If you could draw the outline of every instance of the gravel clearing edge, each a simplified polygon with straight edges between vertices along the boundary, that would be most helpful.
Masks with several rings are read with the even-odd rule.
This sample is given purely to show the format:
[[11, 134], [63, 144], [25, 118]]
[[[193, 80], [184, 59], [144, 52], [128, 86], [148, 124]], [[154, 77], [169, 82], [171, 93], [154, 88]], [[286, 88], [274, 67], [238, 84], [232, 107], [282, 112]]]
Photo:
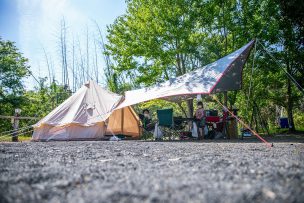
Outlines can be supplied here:
[[304, 202], [304, 196], [304, 147], [304, 143], [279, 142], [272, 148], [267, 148], [263, 143], [249, 142], [238, 143], [226, 142], [219, 143], [213, 142], [154, 142], [132, 141], [106, 142], [71, 141], [69, 142], [34, 142], [12, 143], [0, 143], [0, 202], [154, 202], [246, 202], [250, 201], [259, 202]]

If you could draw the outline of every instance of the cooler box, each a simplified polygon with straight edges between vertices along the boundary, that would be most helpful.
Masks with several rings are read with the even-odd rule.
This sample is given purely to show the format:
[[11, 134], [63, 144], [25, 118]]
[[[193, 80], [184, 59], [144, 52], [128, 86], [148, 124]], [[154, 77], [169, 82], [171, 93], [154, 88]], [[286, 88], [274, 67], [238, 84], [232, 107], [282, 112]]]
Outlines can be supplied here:
[[280, 128], [289, 128], [288, 118], [280, 118], [279, 120]]
[[206, 118], [206, 122], [219, 122], [220, 121], [220, 117], [218, 116], [207, 116]]
[[208, 116], [218, 116], [218, 111], [216, 110], [210, 109], [212, 110], [205, 110], [205, 115]]

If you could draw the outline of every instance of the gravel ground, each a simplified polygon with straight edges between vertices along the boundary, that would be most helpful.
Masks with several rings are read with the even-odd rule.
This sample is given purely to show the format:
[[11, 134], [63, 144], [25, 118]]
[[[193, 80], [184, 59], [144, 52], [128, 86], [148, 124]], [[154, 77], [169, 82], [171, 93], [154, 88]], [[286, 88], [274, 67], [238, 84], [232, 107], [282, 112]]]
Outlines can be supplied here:
[[121, 141], [117, 142], [97, 141], [71, 142], [34, 142], [12, 143], [0, 143], [0, 202], [138, 202], [246, 202], [250, 201], [261, 202], [304, 202], [304, 144], [300, 142], [275, 142], [273, 148], [267, 148], [266, 144], [255, 142], [207, 142], [161, 142]]

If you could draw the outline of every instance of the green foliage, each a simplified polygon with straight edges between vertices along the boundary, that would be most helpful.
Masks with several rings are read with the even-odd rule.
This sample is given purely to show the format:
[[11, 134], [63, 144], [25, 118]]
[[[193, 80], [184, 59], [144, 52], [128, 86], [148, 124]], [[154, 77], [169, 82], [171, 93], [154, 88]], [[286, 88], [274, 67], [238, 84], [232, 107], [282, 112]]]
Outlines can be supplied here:
[[[23, 57], [16, 47], [13, 42], [5, 41], [0, 38], [0, 115], [5, 115], [9, 116], [14, 115], [14, 109], [19, 107], [22, 111], [20, 115], [41, 118], [47, 114], [71, 95], [71, 92], [64, 89], [64, 87], [58, 85], [54, 82], [49, 86], [46, 85], [47, 78], [40, 78], [39, 84], [33, 91], [26, 91], [24, 88], [23, 79], [27, 77], [30, 73], [27, 63], [27, 59]], [[7, 119], [1, 119], [0, 126], [0, 132], [11, 130], [12, 128], [11, 120]], [[19, 126], [22, 127], [34, 124], [38, 120], [20, 120]]]
[[[107, 67], [105, 71], [107, 85], [111, 91], [122, 94], [127, 90], [155, 84], [186, 73], [210, 63], [237, 49], [256, 37], [258, 42], [254, 60], [252, 53], [243, 71], [243, 86], [241, 91], [228, 92], [228, 103], [229, 107], [235, 106], [240, 109], [239, 114], [247, 123], [251, 123], [254, 105], [258, 107], [260, 116], [267, 122], [271, 130], [276, 130], [275, 123], [278, 116], [276, 112], [277, 107], [284, 107], [285, 113], [298, 129], [304, 129], [304, 106], [303, 95], [297, 86], [292, 84], [285, 71], [297, 80], [302, 87], [304, 86], [304, 59], [303, 32], [304, 28], [302, 13], [298, 14], [293, 11], [304, 7], [303, 1], [294, 0], [290, 1], [266, 0], [216, 0], [212, 1], [190, 0], [127, 0], [127, 12], [116, 19], [114, 23], [108, 27], [108, 31], [106, 49]], [[39, 78], [39, 83], [35, 89], [30, 91], [25, 91], [23, 81], [30, 73], [27, 61], [18, 50], [13, 42], [5, 41], [0, 38], [0, 115], [12, 115], [15, 108], [22, 108], [21, 115], [43, 117], [71, 95], [71, 91], [53, 81], [52, 84], [47, 85], [46, 78]], [[173, 103], [162, 100], [155, 100], [136, 105], [136, 109], [139, 113], [145, 108], [149, 108], [155, 118], [157, 109], [174, 108], [175, 116], [185, 115], [186, 109], [190, 109], [186, 102]], [[210, 97], [204, 97], [204, 102], [210, 108], [223, 109]], [[11, 125], [9, 120], [0, 121], [0, 131], [11, 130]], [[32, 124], [37, 121], [21, 121], [20, 127]], [[222, 102], [224, 98], [222, 94], [216, 94], [217, 98]], [[254, 61], [254, 66], [253, 75], [251, 73]], [[274, 56], [274, 60], [268, 53]]]
[[[147, 109], [149, 109], [151, 116], [155, 119], [157, 118], [156, 111], [159, 109], [173, 108], [174, 110], [174, 116], [184, 116], [184, 115], [180, 106], [178, 106], [178, 104], [170, 102], [163, 100], [162, 100], [156, 99], [158, 100], [153, 100], [139, 104], [135, 106], [135, 110], [140, 113], [142, 113], [142, 110]], [[185, 106], [181, 107], [184, 108], [185, 108]]]
[[[24, 91], [22, 79], [29, 74], [27, 62], [27, 59], [23, 57], [16, 47], [14, 43], [9, 41], [5, 41], [0, 38], [0, 115], [11, 115], [14, 113], [14, 109], [21, 106], [25, 99], [23, 95]], [[11, 125], [9, 120], [2, 120], [0, 123], [0, 129], [8, 129]]]
[[[111, 55], [116, 62], [117, 60], [117, 65], [113, 67], [116, 72], [123, 73], [137, 85], [143, 84], [148, 85], [168, 79], [169, 77], [176, 76], [183, 74], [188, 70], [185, 63], [194, 68], [194, 63], [199, 53], [197, 47], [201, 45], [203, 37], [202, 32], [200, 32], [200, 24], [197, 23], [200, 16], [192, 10], [197, 10], [203, 5], [198, 1], [189, 1], [188, 6], [185, 6], [186, 1], [181, 0], [177, 1], [137, 1], [129, 1], [127, 14], [121, 17], [117, 18], [114, 24], [108, 27], [108, 35], [107, 54]], [[192, 52], [197, 52], [194, 56]]]
[[[251, 70], [254, 56], [250, 57], [243, 72], [243, 87], [241, 91], [228, 93], [228, 100], [229, 106], [236, 105], [240, 110], [240, 115], [249, 123], [251, 119], [254, 103], [258, 106], [261, 115], [271, 126], [275, 125], [276, 116], [275, 111], [276, 106], [287, 108], [289, 120], [293, 121], [293, 110], [297, 115], [295, 124], [302, 125], [297, 116], [303, 117], [303, 101], [301, 102], [303, 95], [295, 86], [291, 84], [282, 67], [303, 86], [304, 71], [303, 66], [304, 52], [301, 44], [303, 37], [302, 33], [303, 25], [300, 17], [292, 14], [289, 10], [295, 6], [303, 7], [303, 3], [278, 2], [277, 0], [231, 0], [227, 1], [219, 0], [212, 1], [182, 0], [173, 1], [167, 0], [162, 1], [144, 0], [129, 0], [126, 14], [117, 18], [113, 24], [108, 27], [108, 35], [107, 54], [117, 62], [112, 68], [121, 77], [127, 78], [128, 84], [132, 84], [135, 88], [139, 86], [148, 86], [180, 75], [218, 59], [242, 46], [252, 39], [257, 38], [259, 42], [256, 53], [254, 71], [251, 77]], [[171, 105], [152, 101], [148, 103], [151, 108], [164, 108]], [[218, 95], [219, 99], [223, 100], [222, 95]], [[268, 53], [274, 56], [274, 60]], [[176, 109], [180, 107], [174, 104]], [[145, 105], [138, 105], [145, 108]]]
[[64, 90], [66, 89], [62, 86], [58, 85], [54, 82], [49, 86], [46, 85], [47, 78], [40, 78], [40, 83], [38, 87], [35, 87], [35, 90], [25, 92], [24, 96], [26, 99], [21, 107], [22, 111], [23, 110], [22, 114], [25, 115], [41, 118], [45, 116], [65, 100], [73, 93], [68, 90]]
[[27, 59], [23, 57], [16, 47], [13, 42], [5, 41], [0, 38], [0, 102], [3, 103], [8, 102], [15, 107], [21, 102], [20, 97], [24, 91], [22, 82], [22, 78], [27, 76], [29, 72], [28, 71]]

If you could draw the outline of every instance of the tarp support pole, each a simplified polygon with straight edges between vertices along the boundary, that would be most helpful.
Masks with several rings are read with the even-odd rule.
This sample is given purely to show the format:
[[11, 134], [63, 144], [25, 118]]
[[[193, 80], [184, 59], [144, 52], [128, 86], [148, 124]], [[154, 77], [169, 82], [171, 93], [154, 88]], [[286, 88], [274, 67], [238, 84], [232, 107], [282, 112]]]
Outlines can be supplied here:
[[121, 120], [121, 131], [123, 135], [124, 133], [124, 108], [122, 108], [121, 115], [122, 115]]
[[219, 100], [218, 101], [214, 95], [213, 98], [213, 99], [218, 102], [221, 106], [229, 112], [233, 117], [237, 119], [237, 121], [238, 121], [249, 130], [258, 138], [263, 142], [269, 147], [271, 148], [272, 146], [272, 144], [271, 144], [261, 137], [258, 133], [253, 130], [245, 123], [235, 115], [234, 114], [234, 113], [230, 111], [227, 107], [228, 106], [223, 105]]

